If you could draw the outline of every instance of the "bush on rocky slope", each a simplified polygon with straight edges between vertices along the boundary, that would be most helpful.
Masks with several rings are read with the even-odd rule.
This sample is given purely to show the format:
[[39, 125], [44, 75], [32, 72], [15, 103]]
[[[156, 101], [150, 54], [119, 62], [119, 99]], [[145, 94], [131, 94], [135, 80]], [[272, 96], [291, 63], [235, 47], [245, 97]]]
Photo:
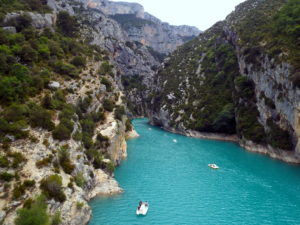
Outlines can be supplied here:
[[44, 196], [39, 196], [33, 201], [26, 205], [22, 208], [18, 210], [17, 214], [17, 218], [15, 220], [15, 224], [18, 225], [49, 225], [50, 220], [49, 216], [47, 212], [47, 206], [46, 201]]

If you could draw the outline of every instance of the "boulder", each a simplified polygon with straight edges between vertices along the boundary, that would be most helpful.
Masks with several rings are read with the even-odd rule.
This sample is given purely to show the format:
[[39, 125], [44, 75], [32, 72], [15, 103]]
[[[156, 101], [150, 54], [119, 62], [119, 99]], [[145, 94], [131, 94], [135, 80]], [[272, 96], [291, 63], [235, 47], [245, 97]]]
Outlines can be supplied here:
[[55, 81], [50, 81], [48, 85], [48, 87], [52, 89], [56, 89], [60, 88], [60, 83]]

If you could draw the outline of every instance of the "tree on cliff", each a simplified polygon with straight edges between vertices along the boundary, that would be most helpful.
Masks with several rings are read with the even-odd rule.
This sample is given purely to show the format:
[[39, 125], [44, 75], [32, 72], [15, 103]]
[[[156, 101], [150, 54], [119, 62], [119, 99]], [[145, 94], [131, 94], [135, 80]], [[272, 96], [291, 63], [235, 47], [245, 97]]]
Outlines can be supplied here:
[[65, 11], [61, 11], [63, 12], [59, 12], [56, 25], [57, 25], [59, 31], [64, 35], [70, 37], [75, 37], [78, 35], [79, 29], [79, 24], [74, 16], [69, 15], [69, 13]]

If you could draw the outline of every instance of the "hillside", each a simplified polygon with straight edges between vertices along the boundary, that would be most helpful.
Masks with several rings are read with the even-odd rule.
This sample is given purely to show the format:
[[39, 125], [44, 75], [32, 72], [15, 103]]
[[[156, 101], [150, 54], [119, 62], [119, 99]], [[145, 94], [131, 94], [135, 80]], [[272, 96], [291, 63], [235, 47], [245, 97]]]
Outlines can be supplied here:
[[0, 225], [47, 225], [51, 224], [74, 225], [88, 224], [92, 211], [86, 202], [100, 194], [110, 195], [123, 192], [113, 175], [115, 168], [127, 155], [126, 139], [137, 136], [129, 119], [148, 115], [152, 124], [160, 126], [170, 131], [190, 136], [234, 140], [249, 150], [263, 153], [287, 162], [300, 163], [299, 125], [300, 79], [300, 17], [300, 0], [248, 0], [238, 6], [229, 16], [195, 38], [199, 31], [189, 26], [171, 26], [146, 13], [140, 4], [118, 3], [102, 0], [0, 0], [0, 197]]
[[250, 150], [257, 151], [291, 162], [299, 162], [299, 85], [298, 81], [299, 77], [300, 53], [299, 30], [300, 0], [260, 0], [248, 0], [236, 7], [236, 10], [223, 21], [219, 22], [195, 39], [177, 49], [164, 63], [154, 81], [152, 96], [152, 109], [149, 113], [153, 123], [172, 131], [194, 136], [204, 135], [209, 136], [213, 133], [218, 133], [226, 136], [231, 135], [237, 135], [242, 146]]
[[118, 22], [126, 32], [131, 41], [136, 41], [141, 43], [146, 46], [150, 47], [155, 51], [161, 54], [167, 54], [175, 50], [179, 46], [188, 41], [196, 37], [200, 32], [196, 27], [186, 26], [187, 25], [179, 26], [173, 26], [167, 23], [161, 22], [159, 19], [144, 11], [144, 7], [139, 4], [135, 3], [119, 2], [115, 2], [104, 0], [95, 0], [91, 1], [85, 1], [89, 8], [98, 9]]
[[[84, 25], [84, 19], [88, 20], [90, 13], [79, 4], [75, 5], [70, 1], [60, 2], [34, 1], [13, 0], [15, 1], [0, 1], [0, 58], [1, 62], [0, 75], [0, 185], [1, 192], [0, 205], [0, 224], [63, 224], [82, 225], [89, 221], [91, 214], [87, 201], [99, 194], [107, 194], [120, 193], [122, 190], [112, 176], [115, 168], [127, 155], [125, 138], [136, 135], [126, 115], [127, 111], [122, 92], [119, 87], [120, 80], [113, 55], [104, 44], [99, 38], [102, 34], [97, 32], [96, 28]], [[86, 33], [87, 27], [97, 35], [98, 39], [97, 43], [88, 42]], [[75, 14], [76, 9], [86, 16], [79, 19]], [[113, 21], [111, 25], [122, 31]]]

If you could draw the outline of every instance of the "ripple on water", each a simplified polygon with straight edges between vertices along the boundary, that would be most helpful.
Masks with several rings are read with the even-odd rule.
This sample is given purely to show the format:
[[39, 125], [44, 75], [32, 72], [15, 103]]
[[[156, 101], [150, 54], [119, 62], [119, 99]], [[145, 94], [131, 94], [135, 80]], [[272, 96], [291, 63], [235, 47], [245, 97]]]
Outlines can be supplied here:
[[[116, 178], [119, 182], [121, 187], [125, 189], [125, 193], [109, 198], [97, 198], [90, 202], [93, 212], [93, 217], [89, 225], [124, 225], [153, 224], [157, 225], [186, 224], [279, 224], [300, 224], [300, 171], [299, 167], [288, 165], [261, 155], [250, 153], [243, 150], [236, 144], [227, 142], [195, 139], [166, 132], [158, 128], [149, 126], [144, 118], [132, 121], [141, 137], [128, 141], [128, 159], [123, 162], [116, 172]], [[150, 205], [147, 216], [139, 217], [134, 214], [139, 200], [149, 201]], [[213, 170], [206, 165], [209, 163], [215, 163], [220, 166], [220, 170]]]

